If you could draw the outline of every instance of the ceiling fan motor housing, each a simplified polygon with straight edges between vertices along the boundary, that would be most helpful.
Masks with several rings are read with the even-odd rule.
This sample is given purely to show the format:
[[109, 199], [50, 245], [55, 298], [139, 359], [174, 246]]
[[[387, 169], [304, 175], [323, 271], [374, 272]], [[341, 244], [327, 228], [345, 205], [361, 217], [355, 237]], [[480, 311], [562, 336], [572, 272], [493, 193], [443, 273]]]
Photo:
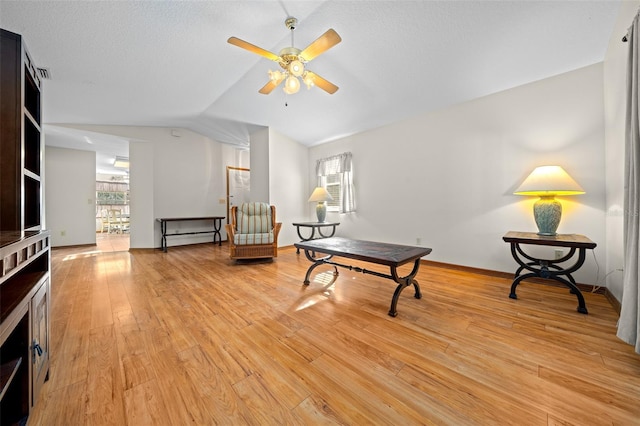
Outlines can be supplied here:
[[294, 30], [296, 26], [298, 21], [297, 20], [295, 17], [288, 17], [285, 21], [285, 26], [290, 30]]

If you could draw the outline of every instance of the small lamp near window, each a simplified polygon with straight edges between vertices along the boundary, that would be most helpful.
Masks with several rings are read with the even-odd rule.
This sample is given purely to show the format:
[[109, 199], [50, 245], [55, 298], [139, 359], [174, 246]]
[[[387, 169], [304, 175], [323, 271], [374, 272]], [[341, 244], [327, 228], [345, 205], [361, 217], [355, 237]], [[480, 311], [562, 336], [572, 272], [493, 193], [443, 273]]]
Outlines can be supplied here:
[[326, 214], [326, 207], [325, 202], [333, 200], [333, 197], [329, 193], [324, 187], [316, 187], [310, 197], [308, 201], [311, 202], [317, 202], [316, 211], [318, 222], [321, 223], [325, 222]]
[[586, 192], [574, 181], [561, 166], [540, 166], [535, 169], [516, 190], [513, 194], [520, 195], [540, 196], [534, 205], [534, 217], [539, 230], [538, 235], [549, 236], [555, 236], [561, 218], [562, 208], [560, 202], [555, 199], [556, 194], [560, 196], [583, 194]]

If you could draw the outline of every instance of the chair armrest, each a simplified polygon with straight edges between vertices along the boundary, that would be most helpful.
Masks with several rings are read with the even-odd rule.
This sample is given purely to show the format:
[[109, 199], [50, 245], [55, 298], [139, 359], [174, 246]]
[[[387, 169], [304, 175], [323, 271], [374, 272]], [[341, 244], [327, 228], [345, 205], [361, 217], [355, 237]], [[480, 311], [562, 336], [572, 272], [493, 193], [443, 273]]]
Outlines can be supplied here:
[[235, 237], [235, 232], [233, 228], [232, 224], [225, 224], [225, 228], [227, 233], [227, 240], [230, 245], [234, 245], [234, 239], [235, 241], [234, 235]]
[[277, 246], [278, 233], [279, 234], [282, 224], [283, 223], [276, 223], [273, 230], [274, 234], [274, 242]]

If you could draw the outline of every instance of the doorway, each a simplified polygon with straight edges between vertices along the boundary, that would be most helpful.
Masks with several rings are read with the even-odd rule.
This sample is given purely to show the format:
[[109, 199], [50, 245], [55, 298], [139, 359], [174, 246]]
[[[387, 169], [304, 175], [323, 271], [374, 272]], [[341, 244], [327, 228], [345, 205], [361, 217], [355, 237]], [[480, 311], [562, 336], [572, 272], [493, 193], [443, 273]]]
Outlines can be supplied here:
[[250, 169], [228, 166], [227, 167], [227, 223], [230, 223], [231, 211], [231, 207], [250, 201]]
[[129, 179], [128, 175], [96, 173], [96, 243], [99, 252], [127, 251], [130, 246], [130, 214]]

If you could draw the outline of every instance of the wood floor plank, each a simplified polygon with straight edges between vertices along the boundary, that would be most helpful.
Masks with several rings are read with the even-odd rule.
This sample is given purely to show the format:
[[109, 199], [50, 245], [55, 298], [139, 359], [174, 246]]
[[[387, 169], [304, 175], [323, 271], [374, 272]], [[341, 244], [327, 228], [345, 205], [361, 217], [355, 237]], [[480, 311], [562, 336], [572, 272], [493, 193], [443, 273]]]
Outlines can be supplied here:
[[104, 326], [98, 328], [94, 328], [90, 331], [89, 342], [89, 355], [88, 364], [92, 367], [88, 370], [87, 381], [87, 387], [89, 391], [86, 398], [87, 404], [87, 424], [125, 424], [124, 405], [124, 389], [120, 374], [120, 365], [115, 333], [113, 326]]
[[213, 421], [218, 424], [245, 424], [251, 422], [253, 418], [244, 401], [238, 398], [236, 393], [232, 386], [239, 381], [229, 382], [225, 373], [219, 370], [215, 362], [201, 346], [196, 346], [180, 353], [179, 356], [185, 367], [186, 372], [194, 383], [198, 383], [197, 391], [207, 407]]
[[[203, 244], [170, 248], [168, 252], [154, 251], [100, 253], [82, 248], [64, 248], [52, 250], [51, 359], [50, 375], [29, 420], [29, 425], [166, 425], [203, 424], [261, 425], [355, 424], [534, 425], [640, 425], [640, 356], [615, 336], [617, 314], [602, 294], [584, 293], [589, 315], [576, 313], [577, 299], [564, 288], [526, 282], [518, 287], [518, 300], [508, 298], [511, 280], [454, 268], [424, 266], [417, 275], [424, 298], [415, 299], [410, 288], [401, 294], [395, 319], [387, 315], [395, 284], [385, 279], [342, 268], [336, 278], [332, 268], [319, 268], [307, 287], [302, 282], [310, 263], [293, 248], [283, 248], [273, 261], [231, 262], [226, 246]], [[358, 265], [387, 274], [383, 266]]]
[[248, 377], [233, 385], [233, 387], [241, 400], [246, 404], [252, 416], [252, 420], [248, 420], [250, 424], [269, 425], [294, 424], [294, 417], [290, 410], [280, 404], [274, 396], [268, 390], [265, 380], [258, 372]]
[[124, 391], [124, 399], [127, 424], [132, 425], [147, 425], [170, 426], [173, 424], [167, 411], [167, 407], [164, 403], [158, 385], [155, 380], [152, 380], [133, 387]]

